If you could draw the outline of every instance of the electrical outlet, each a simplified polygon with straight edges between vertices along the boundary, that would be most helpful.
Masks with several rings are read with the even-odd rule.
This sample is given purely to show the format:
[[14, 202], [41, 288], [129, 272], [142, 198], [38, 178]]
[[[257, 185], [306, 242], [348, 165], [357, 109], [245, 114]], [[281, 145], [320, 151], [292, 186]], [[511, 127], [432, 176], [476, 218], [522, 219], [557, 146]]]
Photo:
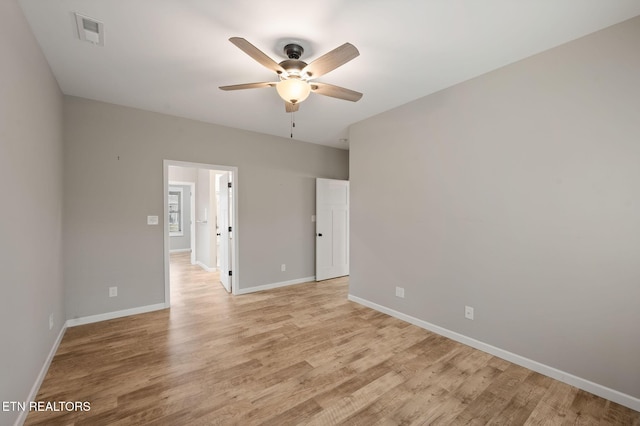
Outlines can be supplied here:
[[49, 330], [53, 330], [52, 329], [54, 325], [54, 316], [52, 312], [49, 317]]
[[281, 272], [287, 271], [286, 270], [286, 264], [282, 264], [281, 267]]
[[109, 297], [117, 297], [118, 293], [118, 289], [117, 286], [113, 286], [115, 287], [109, 287]]
[[403, 298], [405, 297], [405, 291], [403, 287], [396, 287], [396, 291], [395, 293], [396, 297]]
[[474, 308], [470, 306], [465, 306], [465, 318], [470, 320], [474, 320]]

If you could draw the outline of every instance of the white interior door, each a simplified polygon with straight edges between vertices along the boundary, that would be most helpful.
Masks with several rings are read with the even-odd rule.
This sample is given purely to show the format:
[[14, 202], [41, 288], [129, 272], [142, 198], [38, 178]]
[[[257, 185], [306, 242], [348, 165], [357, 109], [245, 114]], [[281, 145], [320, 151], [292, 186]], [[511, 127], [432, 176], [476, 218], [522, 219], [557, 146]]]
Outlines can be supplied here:
[[326, 179], [316, 179], [316, 281], [349, 275], [349, 181]]
[[219, 176], [219, 186], [220, 190], [219, 194], [218, 215], [218, 222], [220, 237], [220, 243], [218, 256], [220, 261], [220, 281], [228, 292], [231, 292], [231, 281], [232, 277], [228, 274], [231, 269], [230, 253], [231, 237], [231, 232], [229, 231], [230, 221], [230, 198], [229, 177], [228, 172]]

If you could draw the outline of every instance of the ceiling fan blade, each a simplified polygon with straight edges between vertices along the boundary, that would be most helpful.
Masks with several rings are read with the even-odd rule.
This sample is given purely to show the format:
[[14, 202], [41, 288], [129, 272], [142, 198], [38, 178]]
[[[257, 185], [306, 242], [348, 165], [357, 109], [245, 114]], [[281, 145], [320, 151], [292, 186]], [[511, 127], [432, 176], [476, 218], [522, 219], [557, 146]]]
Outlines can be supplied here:
[[273, 87], [278, 83], [272, 82], [260, 82], [258, 83], [251, 83], [233, 85], [221, 86], [218, 88], [226, 91], [235, 90], [251, 89], [258, 88]]
[[294, 104], [287, 102], [285, 102], [285, 108], [287, 113], [299, 111], [299, 105], [298, 103]]
[[336, 98], [349, 101], [356, 102], [362, 98], [363, 94], [352, 90], [337, 86], [324, 83], [313, 82], [310, 83], [312, 92], [322, 95]]
[[233, 37], [228, 40], [231, 42], [248, 55], [261, 64], [267, 68], [279, 74], [286, 72], [281, 66], [268, 56], [260, 50], [245, 39], [238, 37]]
[[302, 74], [307, 73], [312, 78], [317, 78], [333, 70], [359, 56], [359, 52], [356, 47], [349, 43], [346, 43], [329, 52], [310, 63], [301, 72]]

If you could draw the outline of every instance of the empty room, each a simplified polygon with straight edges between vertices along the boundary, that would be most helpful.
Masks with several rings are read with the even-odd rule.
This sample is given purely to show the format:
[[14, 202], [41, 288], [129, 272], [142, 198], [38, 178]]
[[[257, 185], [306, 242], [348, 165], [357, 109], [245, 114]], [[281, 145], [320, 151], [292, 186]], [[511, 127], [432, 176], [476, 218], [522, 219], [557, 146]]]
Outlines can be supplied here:
[[6, 0], [0, 3], [0, 171], [4, 185], [1, 224], [0, 425], [395, 425], [530, 424], [640, 425], [640, 48], [640, 3], [635, 0], [329, 1], [307, 3], [205, 0]]

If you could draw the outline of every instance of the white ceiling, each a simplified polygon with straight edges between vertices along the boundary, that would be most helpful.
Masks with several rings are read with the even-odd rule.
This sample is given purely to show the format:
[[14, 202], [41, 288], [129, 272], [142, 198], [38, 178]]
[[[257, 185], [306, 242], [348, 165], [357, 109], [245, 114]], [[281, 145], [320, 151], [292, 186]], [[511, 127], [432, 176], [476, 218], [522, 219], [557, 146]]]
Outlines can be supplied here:
[[[640, 0], [312, 0], [296, 2], [289, 0], [20, 0], [24, 12], [61, 88], [63, 93], [289, 138], [290, 118], [274, 88], [227, 92], [219, 90], [217, 86], [252, 82], [275, 81], [275, 76], [228, 41], [231, 36], [244, 37], [279, 63], [284, 57], [280, 49], [286, 40], [300, 41], [306, 50], [302, 59], [308, 62], [346, 42], [354, 44], [360, 50], [360, 56], [317, 80], [363, 92], [364, 96], [357, 104], [311, 93], [295, 115], [294, 139], [345, 148], [349, 125], [413, 100], [640, 14]], [[104, 22], [106, 46], [100, 47], [78, 40], [73, 11]]]

